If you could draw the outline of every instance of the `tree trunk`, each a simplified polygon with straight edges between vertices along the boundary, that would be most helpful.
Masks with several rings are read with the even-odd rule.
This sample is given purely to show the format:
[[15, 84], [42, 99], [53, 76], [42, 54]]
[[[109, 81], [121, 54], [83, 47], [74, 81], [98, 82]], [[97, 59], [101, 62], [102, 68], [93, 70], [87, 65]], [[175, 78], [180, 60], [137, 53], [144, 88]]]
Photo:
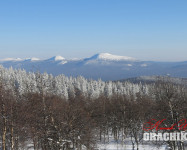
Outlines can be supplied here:
[[11, 127], [11, 150], [14, 150], [14, 133], [13, 122], [10, 124], [12, 124]]
[[2, 109], [3, 123], [3, 135], [2, 140], [3, 150], [6, 150], [6, 135], [7, 129], [6, 125], [7, 123], [5, 115], [5, 106], [6, 105], [2, 104], [3, 109]]

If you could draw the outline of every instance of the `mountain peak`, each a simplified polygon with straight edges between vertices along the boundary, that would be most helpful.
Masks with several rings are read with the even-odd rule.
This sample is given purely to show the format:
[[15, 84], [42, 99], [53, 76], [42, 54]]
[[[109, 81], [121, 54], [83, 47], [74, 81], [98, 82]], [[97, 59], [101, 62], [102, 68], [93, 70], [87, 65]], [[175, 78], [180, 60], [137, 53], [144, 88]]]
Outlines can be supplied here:
[[49, 60], [56, 61], [61, 61], [65, 59], [65, 58], [59, 55], [58, 55], [56, 56], [55, 56], [49, 59]]
[[98, 54], [97, 54], [91, 57], [91, 59], [105, 60], [114, 61], [129, 61], [136, 60], [136, 59], [131, 57], [125, 56], [120, 56], [107, 53], [100, 53]]
[[32, 56], [31, 61], [39, 61], [41, 59], [34, 57], [33, 58]]
[[41, 59], [34, 57], [30, 58], [26, 58], [25, 61], [39, 61]]

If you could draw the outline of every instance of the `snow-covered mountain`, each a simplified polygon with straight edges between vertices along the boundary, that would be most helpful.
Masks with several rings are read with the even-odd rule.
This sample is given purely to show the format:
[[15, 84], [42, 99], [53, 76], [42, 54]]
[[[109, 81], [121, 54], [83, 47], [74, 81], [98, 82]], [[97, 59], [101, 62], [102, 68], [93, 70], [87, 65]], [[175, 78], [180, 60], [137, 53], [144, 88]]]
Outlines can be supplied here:
[[55, 56], [47, 60], [50, 61], [60, 61], [65, 60], [65, 58], [61, 56]]
[[99, 53], [101, 54], [97, 54], [89, 58], [91, 60], [97, 60], [112, 61], [130, 61], [137, 60], [135, 58], [124, 56], [120, 56], [114, 55], [107, 53]]
[[140, 76], [161, 75], [170, 75], [174, 77], [187, 77], [187, 61], [181, 62], [164, 62], [144, 61], [138, 60], [134, 58], [125, 56], [120, 56], [114, 55], [107, 53], [100, 53], [88, 58], [80, 59], [67, 59], [61, 56], [55, 56], [51, 58], [43, 60], [36, 58], [29, 58], [25, 59], [15, 58], [17, 59], [12, 58], [8, 58], [0, 60], [0, 64], [7, 68], [12, 67], [17, 69], [19, 68], [34, 72], [38, 71], [42, 73], [45, 72], [50, 73], [54, 75], [64, 74], [68, 76], [77, 76], [81, 75], [87, 78], [91, 78], [96, 79], [100, 78], [104, 80], [118, 80], [126, 78], [136, 77]]

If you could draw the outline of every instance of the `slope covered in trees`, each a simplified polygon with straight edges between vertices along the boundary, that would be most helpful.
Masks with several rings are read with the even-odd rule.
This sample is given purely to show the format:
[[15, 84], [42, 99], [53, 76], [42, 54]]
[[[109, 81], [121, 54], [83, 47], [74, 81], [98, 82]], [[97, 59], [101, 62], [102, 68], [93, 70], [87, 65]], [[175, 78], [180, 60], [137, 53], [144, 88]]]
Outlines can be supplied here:
[[11, 89], [16, 88], [21, 96], [25, 93], [35, 93], [40, 91], [39, 88], [43, 86], [43, 91], [46, 93], [51, 93], [58, 96], [68, 99], [70, 97], [75, 96], [78, 91], [86, 97], [93, 98], [97, 98], [101, 95], [103, 95], [107, 97], [109, 97], [114, 94], [118, 94], [121, 95], [126, 94], [128, 95], [142, 91], [142, 87], [144, 92], [148, 92], [148, 87], [144, 85], [144, 86], [140, 84], [133, 84], [129, 82], [116, 82], [108, 81], [110, 82], [105, 82], [101, 80], [93, 80], [91, 79], [89, 80], [81, 76], [80, 76], [76, 78], [71, 77], [67, 77], [63, 75], [60, 75], [55, 77], [50, 74], [44, 73], [45, 74], [35, 73], [31, 72], [29, 73], [24, 70], [15, 70], [11, 68], [7, 69], [6, 69], [1, 66], [0, 69], [0, 76], [2, 80], [6, 83], [5, 85], [6, 89]]
[[[132, 149], [139, 149], [139, 145], [143, 143], [142, 135], [144, 131], [143, 124], [151, 119], [159, 120], [166, 119], [167, 122], [162, 126], [166, 127], [170, 127], [182, 119], [187, 118], [187, 91], [185, 87], [167, 82], [159, 82], [149, 85], [134, 84], [127, 82], [104, 82], [100, 80], [96, 81], [92, 80], [87, 80], [83, 77], [69, 78], [62, 75], [54, 77], [52, 75], [36, 73], [28, 73], [23, 70], [4, 69], [2, 66], [0, 72], [0, 132], [1, 146], [3, 150], [8, 149], [15, 150], [20, 149], [24, 149], [28, 143], [33, 143], [34, 150], [66, 150], [75, 149], [82, 150], [86, 149], [88, 150], [97, 149], [97, 142], [108, 143], [110, 135], [117, 141], [130, 138], [132, 143]], [[158, 144], [164, 144], [168, 145], [173, 149], [185, 150], [185, 142], [168, 141]], [[180, 130], [177, 125], [171, 132]]]

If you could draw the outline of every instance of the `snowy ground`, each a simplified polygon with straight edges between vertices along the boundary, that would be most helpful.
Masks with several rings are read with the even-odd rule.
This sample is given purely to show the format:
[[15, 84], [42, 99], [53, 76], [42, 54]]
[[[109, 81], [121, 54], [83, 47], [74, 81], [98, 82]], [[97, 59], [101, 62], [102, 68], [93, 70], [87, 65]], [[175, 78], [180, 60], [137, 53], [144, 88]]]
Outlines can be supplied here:
[[[128, 144], [130, 145], [125, 145], [113, 143], [108, 143], [110, 144], [104, 144], [106, 145], [102, 144], [98, 145], [98, 149], [101, 150], [132, 150], [132, 145]], [[140, 145], [139, 148], [139, 150], [166, 150], [166, 146], [162, 145], [164, 146], [158, 147], [154, 145]]]
[[[126, 138], [122, 143], [122, 141], [118, 141], [114, 140], [110, 135], [109, 139], [110, 140], [104, 143], [106, 144], [102, 143], [98, 143], [97, 146], [97, 150], [133, 150], [133, 149], [132, 145], [131, 140], [130, 138]], [[163, 143], [159, 145], [158, 144], [156, 145], [150, 142], [151, 143], [142, 142], [144, 143], [139, 145], [139, 150], [169, 150], [169, 149], [166, 144], [163, 144]], [[28, 141], [23, 145], [26, 145], [22, 147], [25, 147], [19, 150], [34, 150], [32, 141]], [[136, 150], [137, 147], [135, 145], [135, 150]], [[86, 150], [84, 147], [83, 150]], [[75, 150], [77, 150], [76, 148]], [[187, 147], [186, 148], [187, 150]]]
[[[130, 141], [126, 141], [124, 144], [115, 142], [113, 141], [108, 142], [110, 143], [102, 144], [98, 144], [98, 150], [132, 150], [132, 143], [131, 145]], [[155, 145], [145, 144], [144, 145], [140, 145], [139, 148], [139, 150], [166, 150], [166, 146], [164, 145], [163, 145], [159, 147]], [[26, 150], [34, 150], [33, 148], [33, 144], [27, 144], [27, 146], [23, 149]], [[136, 146], [135, 149], [136, 150]]]
[[[98, 149], [101, 150], [132, 150], [133, 148], [132, 149], [132, 144], [130, 139], [126, 139], [124, 142], [120, 141], [121, 142], [116, 142], [115, 140], [111, 140], [107, 143], [103, 144], [102, 142], [102, 144], [98, 144]], [[151, 144], [145, 143], [142, 145], [141, 143], [139, 146], [139, 150], [166, 150], [166, 145], [156, 145], [149, 143]], [[136, 146], [135, 145], [135, 150], [136, 150]]]
[[[123, 141], [121, 140], [117, 140], [117, 141], [114, 139], [112, 134], [110, 132], [109, 137], [104, 138], [106, 139], [104, 143], [102, 140], [102, 143], [97, 144], [98, 150], [131, 150], [133, 149], [132, 142], [130, 137], [126, 137]], [[143, 141], [143, 144], [139, 144], [139, 150], [167, 150], [166, 145], [155, 145], [150, 142], [151, 143], [145, 143], [147, 142]], [[120, 134], [119, 139], [123, 139], [121, 135]], [[136, 150], [136, 149], [137, 148], [135, 144], [135, 149]]]

